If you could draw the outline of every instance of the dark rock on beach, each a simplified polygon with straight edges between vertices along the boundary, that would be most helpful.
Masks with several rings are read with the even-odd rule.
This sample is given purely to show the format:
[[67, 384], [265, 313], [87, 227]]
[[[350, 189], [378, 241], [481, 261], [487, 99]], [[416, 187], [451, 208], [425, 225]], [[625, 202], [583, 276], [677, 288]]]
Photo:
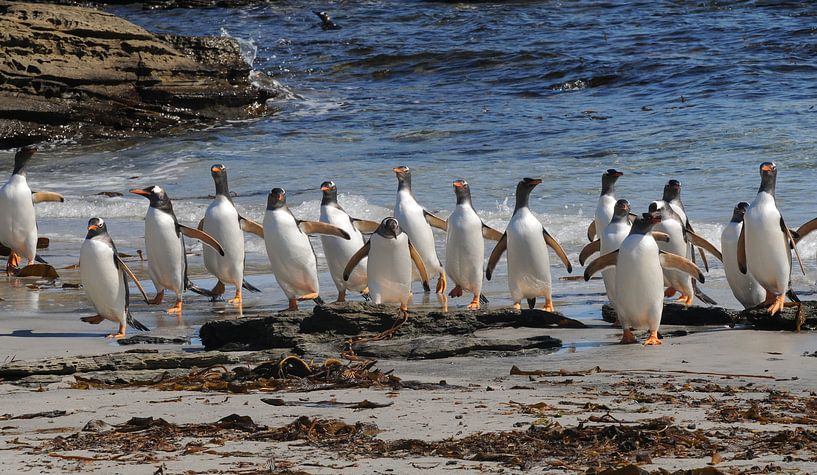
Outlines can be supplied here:
[[224, 120], [258, 117], [270, 112], [265, 100], [288, 94], [282, 87], [259, 87], [258, 83], [275, 84], [261, 75], [251, 77], [251, 67], [242, 59], [238, 43], [230, 38], [157, 35], [112, 14], [90, 8], [0, 1], [0, 147], [7, 148], [45, 140], [71, 139], [80, 141], [104, 138], [120, 138], [168, 133], [196, 125], [217, 123]]

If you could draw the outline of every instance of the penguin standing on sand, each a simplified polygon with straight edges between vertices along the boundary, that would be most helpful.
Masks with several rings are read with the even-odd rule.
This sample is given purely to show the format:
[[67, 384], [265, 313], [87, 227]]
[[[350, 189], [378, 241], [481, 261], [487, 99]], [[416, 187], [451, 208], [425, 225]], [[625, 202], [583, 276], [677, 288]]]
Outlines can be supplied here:
[[644, 345], [661, 345], [658, 333], [663, 307], [663, 277], [662, 268], [669, 268], [681, 270], [695, 276], [700, 282], [704, 282], [704, 277], [700, 269], [693, 263], [684, 257], [660, 251], [651, 231], [653, 226], [662, 220], [658, 213], [644, 213], [642, 217], [635, 220], [630, 233], [624, 240], [618, 250], [602, 255], [588, 266], [584, 273], [584, 279], [588, 281], [593, 274], [611, 266], [615, 266], [616, 280], [615, 309], [623, 330], [622, 343], [633, 343], [638, 342], [631, 329], [648, 329], [650, 334]]
[[6, 272], [17, 272], [21, 257], [25, 258], [28, 266], [33, 265], [37, 256], [36, 252], [37, 248], [38, 234], [34, 204], [45, 201], [54, 201], [63, 202], [64, 198], [57, 193], [45, 192], [32, 192], [27, 182], [25, 166], [37, 150], [35, 146], [27, 146], [20, 149], [15, 155], [15, 163], [12, 175], [9, 179], [0, 189], [0, 242], [10, 249]]
[[795, 241], [776, 204], [775, 196], [777, 172], [776, 165], [770, 161], [760, 165], [761, 184], [755, 199], [748, 208], [744, 217], [744, 225], [738, 240], [738, 265], [742, 273], [750, 273], [765, 290], [765, 298], [761, 305], [768, 306], [769, 313], [774, 315], [784, 308], [786, 292], [790, 292], [791, 269], [792, 265], [791, 250], [794, 249], [799, 262], [800, 260]]
[[553, 312], [550, 265], [547, 249], [549, 245], [562, 261], [569, 272], [572, 272], [572, 267], [564, 251], [557, 241], [546, 231], [539, 220], [533, 215], [528, 206], [530, 193], [536, 185], [542, 183], [541, 179], [525, 178], [518, 183], [516, 190], [516, 204], [513, 214], [504, 234], [491, 253], [486, 270], [486, 278], [490, 280], [495, 266], [503, 253], [508, 250], [508, 282], [515, 309], [520, 309], [522, 297], [527, 299], [529, 307], [533, 309], [537, 297], [545, 296], [544, 310]]
[[366, 259], [354, 270], [346, 282], [343, 278], [343, 271], [351, 256], [364, 245], [363, 232], [371, 234], [379, 227], [379, 223], [367, 220], [352, 218], [340, 205], [337, 200], [337, 188], [333, 181], [326, 181], [321, 184], [322, 197], [319, 220], [343, 230], [350, 236], [349, 240], [329, 235], [321, 235], [321, 240], [330, 274], [338, 291], [338, 296], [336, 302], [344, 302], [347, 290], [360, 292], [364, 294], [364, 298], [368, 298], [367, 282]]
[[[401, 166], [393, 169], [397, 176], [398, 182], [398, 189], [396, 202], [394, 210], [394, 216], [400, 224], [400, 228], [405, 232], [419, 253], [428, 272], [439, 273], [439, 277], [436, 288], [436, 293], [444, 293], [446, 286], [446, 274], [442, 264], [437, 257], [434, 238], [431, 226], [446, 231], [447, 226], [445, 221], [427, 211], [416, 201], [411, 188], [411, 172], [408, 166]], [[431, 289], [426, 282], [424, 289], [427, 293]]]
[[502, 238], [502, 234], [486, 225], [477, 214], [472, 205], [470, 188], [466, 180], [457, 180], [452, 183], [457, 201], [456, 207], [447, 220], [446, 253], [446, 259], [445, 268], [447, 275], [451, 277], [455, 284], [449, 295], [453, 297], [460, 297], [464, 290], [473, 293], [473, 298], [467, 309], [472, 310], [480, 309], [482, 299], [487, 304], [487, 300], [482, 296], [481, 291], [483, 279], [483, 271], [485, 239], [498, 241]]
[[125, 337], [127, 324], [140, 331], [149, 331], [147, 327], [134, 319], [129, 310], [129, 293], [128, 278], [133, 279], [147, 303], [147, 297], [138, 280], [119, 256], [102, 218], [91, 218], [88, 224], [88, 231], [80, 252], [80, 276], [83, 289], [97, 312], [96, 316], [80, 318], [83, 322], [98, 324], [107, 319], [119, 324], [117, 333], [108, 335], [108, 338], [120, 339]]
[[214, 201], [208, 206], [205, 215], [198, 228], [211, 236], [220, 243], [223, 249], [223, 255], [210, 246], [203, 247], [203, 254], [206, 269], [219, 280], [211, 292], [214, 299], [224, 294], [226, 283], [236, 286], [235, 297], [227, 302], [240, 306], [242, 305], [242, 287], [252, 292], [261, 292], [244, 280], [244, 268], [245, 252], [243, 230], [263, 238], [263, 228], [257, 223], [245, 218], [238, 213], [230, 196], [227, 178], [226, 167], [221, 164], [211, 166], [211, 174], [215, 183], [216, 193]]
[[350, 240], [350, 235], [345, 231], [332, 225], [321, 222], [297, 220], [286, 204], [286, 191], [280, 188], [273, 188], [268, 195], [267, 208], [263, 223], [266, 249], [275, 278], [289, 300], [287, 311], [298, 311], [298, 301], [313, 300], [319, 304], [323, 303], [319, 296], [319, 286], [316, 257], [308, 235], [317, 234], [336, 236], [346, 240]]
[[595, 212], [594, 219], [590, 224], [587, 231], [587, 237], [590, 242], [594, 241], [597, 234], [599, 235], [611, 221], [614, 214], [614, 207], [616, 202], [615, 191], [615, 184], [619, 177], [623, 176], [623, 172], [618, 171], [614, 169], [608, 169], [602, 176], [601, 194], [600, 194]]
[[721, 245], [723, 256], [723, 262], [726, 278], [733, 294], [745, 309], [755, 307], [764, 301], [766, 293], [764, 289], [751, 274], [745, 274], [740, 271], [738, 264], [738, 242], [743, 227], [744, 215], [750, 204], [741, 201], [735, 206], [731, 220], [724, 228], [721, 235]]
[[364, 257], [368, 257], [368, 276], [370, 297], [375, 304], [386, 303], [399, 303], [401, 311], [406, 313], [412, 298], [411, 288], [413, 268], [416, 267], [423, 283], [427, 285], [428, 277], [423, 261], [418, 251], [412, 244], [408, 236], [403, 232], [397, 219], [393, 217], [387, 217], [380, 224], [376, 231], [361, 249], [356, 252], [349, 261], [344, 270], [344, 279], [348, 279], [351, 273]]
[[172, 202], [166, 192], [160, 186], [150, 186], [143, 189], [131, 189], [130, 193], [146, 197], [149, 201], [149, 207], [145, 217], [145, 243], [148, 260], [148, 271], [157, 293], [151, 304], [157, 305], [162, 302], [166, 289], [174, 292], [176, 299], [174, 306], [167, 310], [167, 313], [181, 316], [183, 303], [182, 295], [185, 290], [191, 290], [202, 295], [212, 296], [210, 292], [196, 287], [188, 278], [188, 268], [184, 240], [184, 236], [198, 239], [215, 250], [220, 256], [224, 256], [224, 250], [216, 240], [204, 232], [179, 223], [173, 210]]
[[[588, 244], [581, 252], [579, 257], [581, 265], [584, 265], [588, 257], [598, 250], [602, 256], [618, 249], [625, 238], [629, 235], [632, 224], [630, 220], [630, 205], [627, 200], [621, 199], [615, 203], [613, 216], [610, 222], [599, 235], [599, 239]], [[604, 269], [602, 273], [603, 280], [609, 302], [614, 305], [615, 295], [615, 269]]]

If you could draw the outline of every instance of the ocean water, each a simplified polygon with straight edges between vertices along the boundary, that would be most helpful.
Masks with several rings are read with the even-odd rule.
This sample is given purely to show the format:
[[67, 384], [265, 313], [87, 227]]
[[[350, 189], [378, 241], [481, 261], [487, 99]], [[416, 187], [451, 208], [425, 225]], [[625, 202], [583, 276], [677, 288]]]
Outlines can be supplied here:
[[[180, 220], [192, 226], [200, 220], [214, 190], [208, 167], [224, 162], [240, 213], [261, 222], [269, 189], [283, 186], [296, 217], [318, 219], [321, 181], [333, 179], [339, 187], [341, 204], [353, 215], [377, 220], [389, 214], [395, 199], [394, 165], [411, 166], [416, 197], [428, 209], [446, 217], [455, 204], [451, 181], [464, 177], [471, 184], [475, 206], [488, 224], [502, 230], [511, 214], [515, 184], [525, 175], [545, 179], [532, 193], [531, 208], [574, 260], [574, 276], [583, 271], [577, 262], [596, 203], [602, 171], [613, 167], [625, 173], [617, 185], [618, 197], [630, 200], [634, 211], [643, 212], [669, 179], [680, 179], [688, 215], [699, 232], [715, 244], [737, 201], [752, 201], [759, 183], [758, 164], [767, 160], [779, 165], [778, 202], [791, 228], [817, 215], [815, 203], [816, 98], [817, 6], [809, 2], [733, 1], [593, 2], [526, 1], [461, 3], [412, 1], [320, 2], [286, 1], [235, 9], [147, 11], [134, 7], [115, 7], [112, 11], [154, 32], [230, 36], [239, 40], [252, 67], [286, 86], [299, 98], [270, 104], [279, 112], [261, 120], [236, 122], [175, 137], [85, 145], [55, 144], [44, 146], [29, 169], [31, 187], [62, 192], [68, 201], [38, 205], [41, 234], [52, 237], [53, 247], [42, 254], [59, 267], [76, 263], [88, 218], [104, 217], [121, 252], [143, 249], [143, 218], [148, 202], [126, 190], [156, 184], [168, 190]], [[574, 318], [595, 319], [604, 300], [602, 283], [557, 280], [568, 274], [552, 254], [556, 308]], [[284, 308], [286, 300], [270, 274], [263, 241], [248, 235], [248, 279], [264, 292], [250, 295], [244, 311]], [[2, 309], [36, 312], [87, 312], [87, 303], [43, 296], [4, 286]], [[816, 239], [811, 237], [801, 244], [807, 275], [794, 272], [794, 288], [807, 295], [814, 288]], [[703, 289], [726, 306], [735, 307], [719, 265], [714, 264]], [[193, 325], [222, 314], [226, 308], [190, 295], [187, 310]], [[494, 305], [509, 305], [504, 259], [486, 292]], [[323, 298], [333, 301], [335, 293], [316, 238]], [[312, 9], [326, 9], [342, 29], [322, 31]], [[192, 256], [191, 271], [196, 281], [211, 286], [200, 257]], [[135, 307], [149, 324], [161, 320], [159, 308]], [[10, 174], [12, 152], [0, 152], [1, 172]], [[96, 196], [101, 191], [121, 191], [125, 197]], [[437, 234], [441, 254], [445, 238]], [[79, 279], [67, 270], [65, 280]], [[464, 307], [468, 298], [451, 302]]]

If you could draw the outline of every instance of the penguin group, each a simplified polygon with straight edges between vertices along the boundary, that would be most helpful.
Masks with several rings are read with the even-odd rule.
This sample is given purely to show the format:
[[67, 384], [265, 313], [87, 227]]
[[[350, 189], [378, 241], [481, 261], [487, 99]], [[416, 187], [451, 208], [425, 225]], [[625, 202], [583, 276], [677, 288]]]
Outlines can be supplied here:
[[[452, 183], [456, 206], [446, 220], [427, 210], [417, 201], [411, 186], [411, 169], [403, 165], [392, 169], [398, 181], [394, 213], [377, 222], [350, 216], [338, 202], [338, 187], [333, 181], [322, 182], [319, 221], [299, 219], [288, 206], [286, 190], [276, 187], [269, 192], [262, 224], [240, 215], [229, 191], [226, 166], [217, 163], [210, 168], [216, 194], [196, 227], [185, 226], [176, 217], [168, 192], [157, 185], [129, 190], [148, 199], [144, 234], [148, 273], [157, 293], [150, 299], [137, 278], [118, 254], [103, 217], [91, 217], [80, 253], [80, 278], [86, 294], [97, 313], [81, 320], [95, 325], [107, 319], [119, 325], [109, 338], [124, 338], [128, 326], [147, 331], [129, 312], [130, 279], [147, 304], [161, 305], [166, 291], [173, 292], [176, 301], [166, 312], [181, 317], [184, 293], [189, 290], [215, 301], [224, 295], [228, 284], [236, 291], [228, 303], [242, 307], [244, 290], [261, 292], [244, 278], [245, 232], [263, 238], [273, 275], [288, 300], [287, 311], [297, 311], [299, 302], [310, 300], [321, 303], [316, 254], [309, 236], [319, 235], [329, 272], [337, 290], [337, 302], [344, 302], [349, 291], [375, 303], [394, 303], [406, 314], [412, 299], [412, 283], [420, 281], [425, 292], [431, 292], [430, 279], [436, 277], [435, 290], [446, 309], [447, 298], [470, 294], [469, 310], [476, 310], [488, 302], [482, 292], [484, 278], [491, 280], [500, 258], [507, 253], [507, 282], [514, 309], [521, 309], [523, 298], [531, 309], [541, 298], [543, 311], [554, 311], [550, 255], [552, 251], [569, 273], [574, 269], [565, 251], [529, 208], [530, 195], [542, 179], [525, 177], [516, 184], [514, 211], [503, 233], [485, 224], [474, 207], [468, 181], [459, 178]], [[796, 243], [817, 228], [817, 217], [794, 231], [786, 225], [775, 201], [777, 167], [773, 162], [760, 165], [760, 187], [754, 201], [738, 203], [721, 235], [721, 250], [695, 232], [681, 200], [681, 182], [669, 179], [661, 199], [650, 203], [645, 213], [633, 214], [629, 201], [616, 198], [615, 183], [625, 174], [612, 168], [602, 174], [601, 191], [593, 218], [587, 230], [588, 243], [578, 255], [585, 281], [601, 271], [607, 298], [617, 315], [623, 343], [637, 342], [634, 330], [649, 330], [645, 345], [661, 344], [658, 332], [665, 298], [679, 294], [678, 303], [691, 306], [695, 298], [710, 304], [716, 303], [699, 289], [709, 268], [707, 254], [722, 262], [731, 291], [744, 308], [765, 307], [772, 316], [790, 302], [800, 302], [791, 287], [792, 251], [800, 259]], [[59, 193], [30, 191], [26, 179], [26, 165], [37, 149], [26, 146], [17, 152], [12, 176], [0, 189], [0, 242], [8, 253], [6, 273], [21, 276], [40, 275], [47, 264], [37, 253], [37, 232], [34, 203], [65, 200]], [[199, 288], [189, 279], [185, 237], [202, 241], [204, 266], [218, 281], [212, 289]], [[438, 258], [433, 228], [445, 232], [445, 264]], [[486, 241], [495, 243], [485, 263]]]

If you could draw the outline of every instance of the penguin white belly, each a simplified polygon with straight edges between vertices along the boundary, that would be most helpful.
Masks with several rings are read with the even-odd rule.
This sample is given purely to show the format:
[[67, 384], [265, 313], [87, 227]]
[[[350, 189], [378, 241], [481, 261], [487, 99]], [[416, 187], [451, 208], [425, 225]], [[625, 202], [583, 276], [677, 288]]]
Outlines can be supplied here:
[[659, 258], [658, 247], [653, 237], [640, 234], [634, 234], [625, 239], [621, 244], [615, 269], [617, 275], [615, 305], [618, 316], [624, 328], [647, 329], [657, 331], [661, 318], [663, 306], [663, 287], [662, 270]]
[[614, 210], [616, 201], [615, 197], [608, 195], [600, 195], [594, 217], [594, 221], [597, 237], [601, 235], [604, 230], [611, 221], [614, 214]]
[[757, 198], [748, 209], [744, 217], [746, 253], [748, 270], [764, 289], [775, 296], [783, 295], [788, 289], [791, 269], [791, 252], [780, 226], [780, 214], [775, 205], [773, 198], [767, 193], [759, 193]]
[[124, 281], [121, 271], [115, 266], [112, 247], [105, 242], [94, 239], [86, 239], [81, 246], [80, 257], [80, 276], [83, 289], [99, 315], [109, 320], [122, 324], [126, 324], [126, 294]]
[[214, 201], [210, 204], [205, 213], [203, 230], [218, 241], [222, 246], [224, 253], [224, 257], [209, 246], [203, 246], [203, 253], [205, 265], [208, 271], [217, 277], [219, 281], [241, 287], [243, 279], [245, 251], [244, 246], [244, 237], [239, 224], [238, 213], [234, 206], [226, 197], [218, 195]]
[[[623, 241], [628, 235], [630, 231], [630, 224], [626, 221], [611, 223], [606, 227], [600, 237], [600, 256], [610, 253], [618, 249]], [[615, 268], [607, 268], [602, 271], [602, 275], [608, 299], [615, 306], [615, 291], [616, 273]]]
[[737, 259], [737, 251], [739, 236], [744, 223], [736, 222], [731, 222], [725, 226], [721, 236], [721, 249], [723, 257], [723, 264], [727, 281], [736, 299], [746, 308], [754, 307], [765, 300], [765, 290], [750, 273], [744, 274], [740, 272]]
[[184, 285], [185, 264], [184, 257], [184, 248], [181, 236], [176, 234], [176, 225], [173, 216], [150, 206], [145, 219], [145, 244], [147, 253], [149, 274], [157, 290], [167, 289], [179, 294], [183, 293]]
[[35, 212], [30, 189], [24, 176], [20, 175], [12, 175], [8, 182], [0, 188], [0, 242], [30, 261], [33, 261], [36, 255], [37, 232]]
[[520, 303], [522, 298], [531, 298], [544, 296], [548, 298], [551, 296], [551, 281], [550, 264], [547, 247], [543, 235], [543, 226], [526, 207], [518, 210], [511, 220], [507, 228], [507, 251], [508, 279], [509, 287], [514, 303]]
[[333, 225], [346, 231], [350, 236], [350, 241], [334, 236], [320, 235], [322, 244], [331, 276], [339, 292], [346, 289], [361, 292], [367, 287], [367, 258], [363, 258], [350, 275], [349, 280], [344, 283], [343, 276], [343, 271], [350, 258], [365, 244], [362, 234], [352, 225], [348, 216], [345, 212], [333, 206], [321, 206], [320, 221]]
[[485, 240], [482, 235], [482, 222], [476, 213], [470, 205], [458, 205], [448, 220], [448, 226], [445, 251], [446, 260], [445, 267], [447, 275], [453, 278], [454, 282], [465, 290], [474, 293], [480, 293], [482, 285]]
[[[684, 233], [682, 225], [678, 220], [672, 219], [663, 220], [654, 227], [655, 231], [667, 233], [670, 237], [670, 242], [664, 242], [662, 241], [657, 243], [658, 248], [665, 252], [675, 254], [685, 258], [689, 257], [689, 249], [688, 245], [684, 240]], [[663, 274], [666, 285], [675, 289], [681, 292], [685, 295], [694, 295], [694, 291], [692, 282], [692, 278], [688, 273], [673, 269], [664, 269]]]
[[275, 210], [268, 210], [265, 214], [263, 224], [265, 239], [265, 244], [272, 270], [278, 283], [284, 292], [288, 299], [295, 299], [307, 294], [319, 292], [316, 258], [308, 236], [299, 229], [294, 218], [285, 207]]
[[[443, 270], [436, 253], [435, 243], [432, 229], [426, 220], [422, 208], [407, 191], [399, 191], [394, 213], [402, 230], [406, 233], [417, 251], [420, 255], [426, 268], [429, 277]], [[418, 280], [419, 274], [413, 270], [413, 278]]]
[[405, 233], [401, 233], [396, 239], [388, 239], [376, 234], [371, 237], [367, 271], [369, 279], [369, 290], [373, 303], [400, 303], [408, 306], [412, 298], [411, 288], [413, 264], [409, 253], [408, 238]]

